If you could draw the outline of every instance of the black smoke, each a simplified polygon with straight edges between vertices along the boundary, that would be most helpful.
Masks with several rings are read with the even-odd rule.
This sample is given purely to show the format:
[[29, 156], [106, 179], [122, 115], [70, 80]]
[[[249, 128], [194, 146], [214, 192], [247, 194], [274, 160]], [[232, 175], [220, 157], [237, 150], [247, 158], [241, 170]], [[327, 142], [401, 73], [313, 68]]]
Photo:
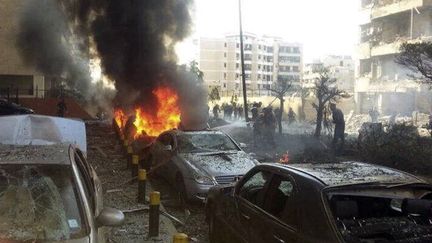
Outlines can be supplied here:
[[[86, 89], [85, 85], [89, 83], [88, 69], [82, 67], [87, 63], [78, 61], [86, 58], [77, 58], [77, 53], [82, 56], [89, 52], [90, 44], [94, 43], [94, 47], [101, 59], [103, 72], [114, 82], [117, 92], [116, 100], [120, 105], [129, 106], [139, 105], [154, 111], [155, 102], [151, 92], [156, 86], [167, 85], [177, 90], [179, 94], [182, 107], [198, 106], [206, 106], [206, 95], [202, 85], [192, 82], [186, 71], [181, 71], [176, 63], [177, 59], [174, 50], [176, 43], [185, 39], [191, 33], [191, 11], [193, 7], [193, 0], [28, 0], [25, 7], [20, 25], [21, 29], [18, 43], [25, 59], [34, 63], [45, 73], [68, 76], [71, 86], [77, 86]], [[34, 39], [43, 44], [39, 47], [29, 45]], [[70, 42], [75, 43], [74, 49], [70, 49]], [[200, 97], [191, 102], [191, 97]], [[197, 107], [198, 110], [205, 110], [201, 107]]]

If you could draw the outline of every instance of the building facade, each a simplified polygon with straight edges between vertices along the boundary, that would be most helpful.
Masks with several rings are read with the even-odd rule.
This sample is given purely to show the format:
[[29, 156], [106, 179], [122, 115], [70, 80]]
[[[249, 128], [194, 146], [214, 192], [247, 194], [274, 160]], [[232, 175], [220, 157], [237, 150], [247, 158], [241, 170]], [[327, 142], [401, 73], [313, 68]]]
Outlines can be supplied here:
[[410, 71], [396, 63], [395, 59], [400, 52], [400, 47], [403, 42], [414, 43], [432, 40], [432, 0], [361, 0], [362, 21], [359, 26], [361, 31], [356, 72], [355, 97], [358, 111], [363, 113], [375, 106], [383, 114], [399, 113], [404, 114], [409, 114], [414, 110], [428, 112], [430, 108], [430, 93], [427, 92], [427, 88], [417, 84], [409, 77]]
[[336, 85], [338, 88], [346, 91], [350, 93], [354, 92], [354, 84], [355, 76], [354, 72], [355, 68], [355, 63], [352, 57], [348, 56], [329, 55], [319, 59], [315, 60], [311, 63], [305, 64], [303, 71], [302, 87], [309, 88], [313, 87], [316, 79], [318, 76], [316, 72], [323, 68], [327, 68], [331, 77], [335, 78], [337, 80]]
[[[244, 36], [244, 50], [245, 72], [246, 83], [248, 92], [257, 95], [266, 95], [268, 90], [279, 80], [286, 80], [291, 82], [295, 86], [299, 86], [302, 74], [303, 52], [301, 44], [286, 42], [280, 38], [263, 36], [261, 37], [247, 32]], [[204, 72], [204, 79], [209, 88], [216, 87], [225, 95], [241, 94], [242, 89], [240, 47], [240, 39], [239, 35], [228, 35], [223, 38], [201, 38], [199, 42], [199, 57], [198, 57], [200, 69]]]

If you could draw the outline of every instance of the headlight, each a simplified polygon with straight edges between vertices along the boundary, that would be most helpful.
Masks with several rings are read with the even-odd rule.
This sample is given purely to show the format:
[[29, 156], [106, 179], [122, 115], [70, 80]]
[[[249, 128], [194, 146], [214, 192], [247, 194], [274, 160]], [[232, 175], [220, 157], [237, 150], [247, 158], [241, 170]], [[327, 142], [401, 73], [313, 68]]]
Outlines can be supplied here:
[[196, 173], [194, 173], [194, 179], [197, 183], [201, 184], [212, 185], [214, 184], [213, 181], [210, 177], [202, 175], [200, 175]]

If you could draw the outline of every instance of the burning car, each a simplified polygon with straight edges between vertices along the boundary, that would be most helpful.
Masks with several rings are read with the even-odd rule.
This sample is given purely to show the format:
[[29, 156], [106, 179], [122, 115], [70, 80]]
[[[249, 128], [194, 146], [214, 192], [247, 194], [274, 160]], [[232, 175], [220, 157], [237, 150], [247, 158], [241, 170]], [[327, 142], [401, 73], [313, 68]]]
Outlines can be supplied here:
[[55, 145], [0, 145], [0, 242], [7, 242], [104, 242], [104, 235], [103, 226], [114, 226], [122, 223], [124, 216], [122, 212], [111, 208], [103, 208], [101, 183], [94, 171], [87, 162], [83, 154], [78, 148], [72, 146], [53, 144]]
[[209, 226], [210, 242], [405, 242], [432, 242], [432, 185], [428, 184], [412, 175], [392, 169], [358, 162], [346, 162], [335, 164], [294, 164], [290, 165], [272, 164], [262, 164], [253, 168], [235, 185], [214, 187], [209, 191], [206, 207], [206, 213]]
[[237, 143], [232, 138], [220, 131], [209, 130], [197, 131], [183, 131], [175, 129], [163, 133], [158, 137], [151, 147], [150, 151], [153, 170], [174, 185], [179, 193], [180, 197], [184, 200], [205, 199], [209, 188], [215, 185], [226, 185], [237, 181], [250, 169], [259, 163], [243, 151]]

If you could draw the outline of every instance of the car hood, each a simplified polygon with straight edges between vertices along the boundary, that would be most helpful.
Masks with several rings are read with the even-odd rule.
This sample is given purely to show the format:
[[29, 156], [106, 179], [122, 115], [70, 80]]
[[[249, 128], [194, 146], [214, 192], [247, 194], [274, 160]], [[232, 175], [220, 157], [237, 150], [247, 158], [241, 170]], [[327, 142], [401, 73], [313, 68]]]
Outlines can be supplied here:
[[199, 169], [204, 171], [211, 176], [230, 175], [243, 175], [258, 163], [250, 157], [243, 151], [234, 152], [223, 152], [201, 153], [187, 153], [180, 155], [185, 159]]

